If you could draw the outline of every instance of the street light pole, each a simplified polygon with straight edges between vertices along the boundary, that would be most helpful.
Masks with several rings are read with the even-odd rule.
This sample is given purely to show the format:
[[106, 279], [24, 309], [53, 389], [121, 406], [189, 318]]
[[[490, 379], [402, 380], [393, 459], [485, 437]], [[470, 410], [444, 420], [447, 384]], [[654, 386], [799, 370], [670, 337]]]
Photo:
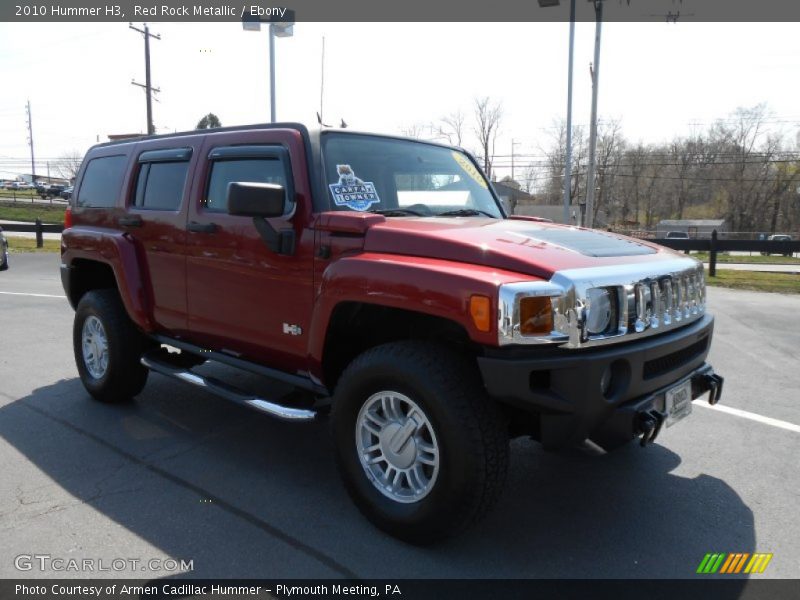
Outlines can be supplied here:
[[569, 224], [570, 220], [569, 212], [571, 201], [571, 174], [572, 152], [572, 106], [573, 84], [574, 43], [575, 27], [575, 0], [571, 0], [570, 5], [570, 25], [568, 61], [568, 88], [567, 109], [565, 167], [563, 186], [563, 220], [564, 224]]
[[269, 26], [269, 45], [270, 67], [270, 123], [276, 123], [276, 100], [275, 77], [275, 36], [273, 24], [271, 22]]
[[589, 159], [587, 181], [586, 220], [585, 226], [589, 228], [593, 227], [595, 186], [596, 166], [597, 111], [599, 79], [600, 71], [600, 50], [602, 23], [603, 0], [594, 0], [594, 5], [596, 16], [596, 26], [594, 56], [594, 60], [592, 72], [592, 99], [589, 146]]
[[[275, 64], [275, 37], [291, 37], [293, 34], [294, 16], [295, 14], [293, 10], [287, 10], [285, 14], [286, 20], [268, 19], [269, 49], [269, 68], [270, 90], [270, 122], [276, 123], [276, 87]], [[251, 14], [243, 16], [242, 24], [245, 31], [261, 31], [261, 22], [258, 17]]]

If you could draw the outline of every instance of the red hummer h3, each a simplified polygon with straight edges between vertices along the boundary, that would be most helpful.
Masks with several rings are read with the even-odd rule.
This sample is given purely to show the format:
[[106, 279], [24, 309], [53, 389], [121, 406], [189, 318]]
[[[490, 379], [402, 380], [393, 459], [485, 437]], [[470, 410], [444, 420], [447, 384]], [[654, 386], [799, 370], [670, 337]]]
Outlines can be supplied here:
[[[549, 449], [591, 441], [608, 450], [640, 436], [643, 446], [691, 411], [692, 401], [708, 391], [711, 404], [720, 398], [722, 380], [706, 362], [714, 320], [706, 311], [703, 266], [694, 259], [643, 241], [507, 213], [473, 157], [461, 149], [413, 140], [338, 130], [309, 131], [301, 125], [287, 123], [148, 137], [95, 146], [88, 152], [78, 176], [62, 240], [62, 280], [75, 310], [74, 351], [81, 380], [92, 397], [105, 402], [127, 401], [143, 389], [149, 370], [178, 379], [282, 420], [308, 421], [330, 412], [338, 466], [348, 491], [362, 512], [378, 527], [413, 543], [426, 543], [460, 531], [487, 512], [499, 496], [507, 471], [509, 437], [529, 435]], [[192, 370], [208, 360], [291, 385], [292, 394], [266, 398]]]

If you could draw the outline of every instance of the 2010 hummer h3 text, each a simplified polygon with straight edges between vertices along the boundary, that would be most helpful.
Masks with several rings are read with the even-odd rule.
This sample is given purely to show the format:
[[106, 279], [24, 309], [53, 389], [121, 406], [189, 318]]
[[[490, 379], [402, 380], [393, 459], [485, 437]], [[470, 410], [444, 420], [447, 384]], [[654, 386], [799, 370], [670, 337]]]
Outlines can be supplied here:
[[[508, 216], [473, 157], [460, 149], [413, 140], [335, 130], [310, 131], [298, 124], [275, 124], [142, 138], [95, 146], [88, 152], [78, 176], [62, 240], [62, 280], [75, 315], [74, 350], [81, 379], [92, 397], [105, 402], [127, 401], [143, 389], [149, 370], [171, 376], [283, 420], [306, 421], [330, 412], [338, 466], [351, 497], [371, 522], [401, 539], [424, 544], [460, 531], [487, 512], [499, 495], [506, 476], [509, 437], [529, 435], [551, 449], [590, 440], [608, 450], [641, 436], [643, 446], [691, 410], [691, 401], [708, 391], [711, 404], [720, 398], [722, 380], [706, 362], [714, 320], [706, 311], [703, 266], [692, 258], [646, 242], [526, 217]], [[215, 361], [291, 385], [295, 392], [282, 398], [263, 398], [191, 370], [205, 361]]]

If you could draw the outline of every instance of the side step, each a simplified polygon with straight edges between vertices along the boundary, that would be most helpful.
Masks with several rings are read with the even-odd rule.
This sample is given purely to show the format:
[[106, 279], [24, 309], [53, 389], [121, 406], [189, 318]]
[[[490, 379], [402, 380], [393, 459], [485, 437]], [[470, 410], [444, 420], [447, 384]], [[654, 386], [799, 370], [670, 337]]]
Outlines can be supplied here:
[[306, 421], [313, 420], [317, 415], [316, 411], [285, 406], [247, 393], [214, 378], [202, 376], [192, 372], [189, 369], [174, 365], [157, 357], [152, 353], [143, 355], [140, 361], [142, 365], [153, 371], [196, 386], [216, 395], [283, 420], [290, 421]]

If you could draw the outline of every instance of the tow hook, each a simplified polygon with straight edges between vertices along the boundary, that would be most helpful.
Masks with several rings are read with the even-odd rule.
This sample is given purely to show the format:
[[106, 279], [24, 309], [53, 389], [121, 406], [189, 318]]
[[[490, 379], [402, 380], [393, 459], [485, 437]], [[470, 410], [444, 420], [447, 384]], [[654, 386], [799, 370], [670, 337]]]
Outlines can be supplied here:
[[667, 415], [654, 409], [646, 411], [642, 411], [638, 413], [638, 427], [642, 434], [640, 444], [643, 448], [649, 443], [653, 443], [660, 432]]
[[720, 376], [712, 372], [713, 373], [705, 373], [703, 376], [704, 385], [708, 388], [709, 392], [708, 401], [709, 405], [715, 405], [720, 399], [722, 391], [724, 379]]

